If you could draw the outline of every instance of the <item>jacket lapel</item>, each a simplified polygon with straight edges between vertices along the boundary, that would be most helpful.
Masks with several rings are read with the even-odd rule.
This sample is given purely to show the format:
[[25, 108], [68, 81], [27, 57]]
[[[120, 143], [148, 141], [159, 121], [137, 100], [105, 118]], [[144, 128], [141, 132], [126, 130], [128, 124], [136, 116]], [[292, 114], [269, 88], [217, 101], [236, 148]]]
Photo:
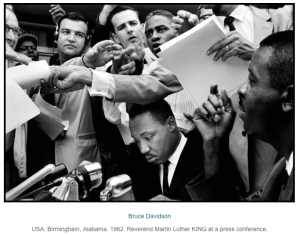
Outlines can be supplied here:
[[282, 201], [293, 201], [291, 200], [295, 201], [293, 200], [294, 186], [294, 167], [293, 169], [290, 176], [289, 175], [288, 181], [286, 185], [286, 186], [283, 187], [281, 193], [279, 200]]
[[274, 23], [270, 22], [271, 16], [267, 11], [250, 6], [254, 16], [254, 43], [258, 44], [265, 38], [271, 34], [273, 30], [273, 24]]
[[189, 168], [192, 164], [191, 162], [193, 158], [192, 159], [193, 149], [195, 148], [190, 147], [191, 143], [188, 139], [186, 144], [181, 154], [176, 168], [174, 173], [170, 187], [169, 197], [172, 198], [172, 195], [173, 193], [190, 169]]

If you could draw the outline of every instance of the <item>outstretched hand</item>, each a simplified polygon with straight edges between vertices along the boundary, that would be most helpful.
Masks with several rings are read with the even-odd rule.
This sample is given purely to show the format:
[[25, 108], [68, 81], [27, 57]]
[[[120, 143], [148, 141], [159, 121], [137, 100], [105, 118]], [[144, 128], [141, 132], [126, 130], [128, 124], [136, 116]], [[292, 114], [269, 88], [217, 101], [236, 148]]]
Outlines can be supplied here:
[[71, 65], [69, 66], [61, 66], [52, 71], [48, 79], [48, 85], [52, 87], [56, 86], [58, 89], [68, 91], [72, 91], [81, 89], [86, 85], [91, 85], [93, 76], [91, 70], [82, 66], [77, 66]]
[[51, 7], [49, 11], [52, 16], [53, 21], [55, 25], [56, 25], [59, 20], [62, 16], [66, 14], [62, 7], [59, 5], [51, 5]]
[[112, 71], [112, 73], [118, 74], [129, 75], [133, 74], [136, 70], [140, 71], [140, 73], [142, 72], [144, 64], [143, 60], [145, 55], [145, 53], [143, 49], [138, 45], [135, 43], [133, 43], [128, 45], [128, 47], [124, 50], [122, 52], [119, 56], [114, 57]]
[[90, 68], [94, 68], [103, 66], [104, 65], [110, 61], [116, 56], [120, 55], [121, 53], [122, 47], [111, 40], [105, 40], [98, 43], [91, 48], [85, 55], [83, 59], [85, 64]]
[[175, 16], [172, 18], [172, 22], [171, 26], [179, 32], [179, 34], [181, 34], [189, 30], [198, 24], [199, 22], [197, 15], [191, 13], [183, 10], [181, 10], [177, 12], [177, 16]]

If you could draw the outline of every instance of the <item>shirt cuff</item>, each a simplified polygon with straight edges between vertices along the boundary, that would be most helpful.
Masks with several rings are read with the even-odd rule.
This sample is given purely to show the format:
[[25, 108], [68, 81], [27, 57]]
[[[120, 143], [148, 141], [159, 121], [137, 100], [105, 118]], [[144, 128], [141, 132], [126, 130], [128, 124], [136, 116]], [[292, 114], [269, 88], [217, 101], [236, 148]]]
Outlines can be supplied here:
[[115, 91], [115, 82], [114, 78], [111, 74], [104, 72], [97, 71], [95, 70], [91, 70], [93, 74], [93, 79], [91, 89], [91, 96], [100, 96], [105, 97], [109, 99], [114, 99]]

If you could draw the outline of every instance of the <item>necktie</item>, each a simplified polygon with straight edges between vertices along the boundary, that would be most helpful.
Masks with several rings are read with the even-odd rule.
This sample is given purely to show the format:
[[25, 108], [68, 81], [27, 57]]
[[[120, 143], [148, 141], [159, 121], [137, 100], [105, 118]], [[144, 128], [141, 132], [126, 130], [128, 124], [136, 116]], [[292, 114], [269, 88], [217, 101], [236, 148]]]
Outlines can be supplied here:
[[289, 176], [287, 170], [285, 170], [283, 174], [282, 180], [282, 184], [285, 185], [287, 185], [287, 180], [288, 182]]
[[230, 31], [232, 31], [236, 30], [234, 24], [233, 26], [233, 22], [234, 18], [231, 16], [227, 16], [224, 21], [224, 24], [229, 26]]
[[169, 171], [168, 167], [170, 163], [169, 161], [165, 161], [167, 162], [163, 163], [163, 192], [164, 196], [168, 196], [169, 192], [168, 174], [168, 170]]

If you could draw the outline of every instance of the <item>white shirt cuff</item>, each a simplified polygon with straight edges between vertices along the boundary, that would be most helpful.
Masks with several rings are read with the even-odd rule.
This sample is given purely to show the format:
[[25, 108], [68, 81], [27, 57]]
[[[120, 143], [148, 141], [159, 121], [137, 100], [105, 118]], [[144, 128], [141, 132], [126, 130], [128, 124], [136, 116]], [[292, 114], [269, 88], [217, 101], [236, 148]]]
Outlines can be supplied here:
[[109, 99], [113, 99], [114, 98], [115, 90], [115, 82], [114, 78], [111, 74], [94, 70], [91, 69], [91, 70], [93, 74], [93, 78], [90, 95], [93, 96], [100, 96], [105, 97]]

